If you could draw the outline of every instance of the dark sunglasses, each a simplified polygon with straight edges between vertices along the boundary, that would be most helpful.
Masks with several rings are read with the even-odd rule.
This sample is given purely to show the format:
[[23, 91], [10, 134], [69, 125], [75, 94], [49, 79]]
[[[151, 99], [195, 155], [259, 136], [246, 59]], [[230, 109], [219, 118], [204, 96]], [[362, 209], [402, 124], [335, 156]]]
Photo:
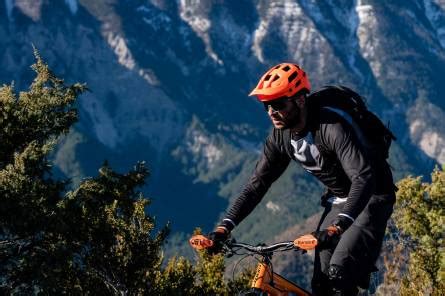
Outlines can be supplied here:
[[293, 100], [290, 98], [283, 98], [285, 99], [276, 100], [271, 102], [263, 103], [266, 111], [267, 112], [269, 111], [269, 107], [271, 107], [273, 111], [280, 111], [284, 110], [287, 106], [287, 102]]

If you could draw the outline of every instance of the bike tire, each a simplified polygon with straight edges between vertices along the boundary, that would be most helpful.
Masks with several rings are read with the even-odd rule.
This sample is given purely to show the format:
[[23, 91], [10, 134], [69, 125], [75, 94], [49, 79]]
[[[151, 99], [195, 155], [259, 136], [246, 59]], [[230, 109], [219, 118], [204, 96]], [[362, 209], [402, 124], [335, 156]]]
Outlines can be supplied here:
[[247, 291], [241, 292], [237, 295], [241, 296], [265, 296], [269, 295], [265, 292], [257, 288], [252, 288]]

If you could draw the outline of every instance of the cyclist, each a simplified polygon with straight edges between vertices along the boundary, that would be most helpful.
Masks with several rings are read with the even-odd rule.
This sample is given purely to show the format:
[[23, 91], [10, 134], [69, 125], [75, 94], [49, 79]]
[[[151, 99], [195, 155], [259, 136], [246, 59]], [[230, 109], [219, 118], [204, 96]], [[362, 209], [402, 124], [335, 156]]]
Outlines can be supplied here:
[[299, 162], [304, 169], [319, 179], [327, 187], [321, 203], [325, 209], [314, 235], [319, 241], [315, 252], [314, 271], [312, 282], [312, 290], [315, 295], [356, 295], [359, 287], [368, 288], [370, 274], [379, 255], [387, 221], [392, 213], [395, 196], [395, 188], [390, 168], [385, 159], [372, 152], [363, 135], [350, 120], [328, 108], [322, 108], [311, 102], [310, 85], [307, 74], [297, 64], [283, 63], [273, 67], [266, 72], [250, 95], [258, 98], [263, 104], [273, 125], [273, 129], [265, 141], [262, 154], [250, 179], [234, 203], [228, 210], [224, 218], [209, 236], [215, 243], [214, 251], [218, 251], [219, 243], [227, 239], [230, 233], [255, 207], [261, 200], [271, 185], [286, 169], [291, 160]]

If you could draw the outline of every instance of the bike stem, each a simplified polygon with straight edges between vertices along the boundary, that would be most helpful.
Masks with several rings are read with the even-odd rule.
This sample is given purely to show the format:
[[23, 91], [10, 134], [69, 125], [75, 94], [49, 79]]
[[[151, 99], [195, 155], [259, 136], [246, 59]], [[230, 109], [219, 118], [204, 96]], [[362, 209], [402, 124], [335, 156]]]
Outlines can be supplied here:
[[272, 262], [272, 257], [273, 253], [272, 252], [265, 254], [263, 257], [263, 262], [268, 268], [270, 272], [270, 284], [273, 288], [274, 284], [273, 267]]

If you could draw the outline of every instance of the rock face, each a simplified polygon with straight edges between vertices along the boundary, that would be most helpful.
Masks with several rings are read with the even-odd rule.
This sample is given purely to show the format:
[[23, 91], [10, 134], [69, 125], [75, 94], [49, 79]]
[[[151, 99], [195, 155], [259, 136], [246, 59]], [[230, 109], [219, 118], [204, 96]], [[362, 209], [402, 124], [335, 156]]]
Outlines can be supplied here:
[[[91, 91], [79, 99], [80, 120], [71, 134], [61, 142], [55, 160], [60, 172], [75, 180], [94, 173], [105, 158], [122, 171], [138, 160], [146, 160], [152, 168], [152, 178], [148, 190], [155, 199], [154, 207], [162, 221], [172, 220], [174, 230], [190, 230], [198, 224], [210, 228], [228, 202], [235, 196], [251, 171], [269, 125], [260, 105], [246, 95], [263, 72], [272, 65], [284, 61], [294, 61], [302, 65], [308, 73], [315, 89], [323, 85], [340, 83], [352, 87], [367, 97], [370, 108], [390, 123], [398, 138], [391, 160], [396, 161], [395, 168], [402, 175], [408, 167], [399, 165], [400, 161], [411, 163], [410, 171], [424, 174], [436, 162], [445, 164], [445, 131], [441, 122], [445, 108], [445, 2], [440, 0], [385, 1], [369, 0], [272, 0], [254, 1], [154, 0], [148, 1], [86, 0], [44, 1], [0, 0], [0, 83], [15, 81], [16, 90], [26, 86], [32, 76], [28, 66], [33, 62], [31, 43], [35, 46], [54, 71], [69, 82], [80, 81], [87, 83]], [[260, 213], [267, 213], [267, 223], [278, 225], [276, 217], [288, 217], [290, 221], [301, 202], [308, 203], [308, 215], [315, 214], [317, 201], [302, 200], [288, 204], [292, 191], [265, 202]], [[318, 188], [312, 180], [302, 176], [298, 179], [290, 177], [297, 185], [303, 178], [310, 188]], [[283, 232], [287, 227], [284, 223], [276, 228]]]

